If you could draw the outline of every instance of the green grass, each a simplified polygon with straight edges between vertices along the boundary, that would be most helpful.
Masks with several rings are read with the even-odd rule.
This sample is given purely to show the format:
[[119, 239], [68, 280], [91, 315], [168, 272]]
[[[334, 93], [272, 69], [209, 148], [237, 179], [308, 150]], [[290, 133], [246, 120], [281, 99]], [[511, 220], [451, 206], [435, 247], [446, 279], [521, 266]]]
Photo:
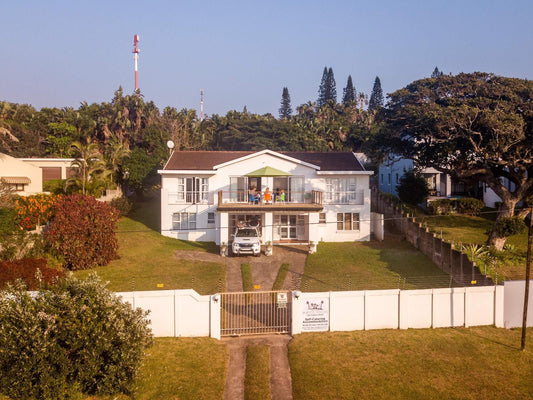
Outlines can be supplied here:
[[244, 396], [245, 400], [256, 400], [269, 399], [271, 398], [270, 389], [270, 351], [268, 346], [264, 345], [251, 345], [246, 348], [246, 369], [244, 386], [245, 390]]
[[[491, 230], [494, 222], [494, 215], [485, 213], [482, 217], [476, 216], [457, 215], [441, 216], [427, 216], [416, 219], [426, 225], [430, 230], [447, 241], [453, 243], [466, 245], [471, 244], [477, 244], [482, 245], [486, 244], [488, 238], [488, 234]], [[525, 257], [527, 249], [527, 229], [524, 233], [512, 236], [507, 239], [506, 243], [516, 247], [512, 253], [508, 252], [499, 255], [500, 262], [491, 275], [498, 273], [499, 277], [514, 279], [524, 279], [525, 263]]]
[[490, 327], [479, 328], [363, 331], [344, 333], [317, 333], [297, 335], [289, 345], [294, 400], [391, 399], [499, 399], [533, 399], [533, 345], [531, 341], [533, 329], [528, 330], [529, 340], [528, 351], [520, 352], [520, 330], [507, 330]]
[[158, 199], [139, 204], [130, 216], [121, 218], [118, 225], [119, 253], [120, 259], [116, 260], [105, 266], [83, 271], [76, 271], [75, 275], [83, 277], [94, 271], [105, 281], [109, 281], [109, 290], [116, 291], [183, 289], [192, 288], [201, 294], [209, 294], [221, 291], [225, 288], [225, 270], [222, 264], [198, 261], [177, 259], [174, 254], [178, 250], [191, 250], [218, 253], [218, 247], [213, 243], [181, 241], [163, 236], [159, 233], [157, 223], [159, 216]]
[[450, 277], [432, 263], [430, 259], [417, 250], [407, 242], [383, 241], [385, 242], [356, 242], [334, 243], [320, 243], [317, 253], [308, 256], [302, 281], [301, 287], [303, 291], [323, 291], [403, 288], [407, 289], [437, 286], [448, 286]]
[[241, 274], [243, 285], [243, 291], [248, 292], [253, 291], [254, 287], [251, 270], [251, 265], [248, 263], [242, 263], [241, 266]]
[[282, 290], [284, 285], [285, 280], [288, 273], [289, 267], [290, 269], [290, 264], [285, 263], [281, 265], [280, 269], [279, 269], [275, 280], [273, 284], [272, 290], [276, 291], [278, 290]]

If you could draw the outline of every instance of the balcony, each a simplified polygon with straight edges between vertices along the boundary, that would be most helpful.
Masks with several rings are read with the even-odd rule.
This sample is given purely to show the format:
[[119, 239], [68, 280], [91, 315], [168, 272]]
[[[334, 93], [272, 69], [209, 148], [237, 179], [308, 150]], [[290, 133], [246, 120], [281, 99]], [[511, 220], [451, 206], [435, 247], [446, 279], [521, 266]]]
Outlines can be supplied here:
[[266, 202], [262, 196], [257, 202], [248, 202], [248, 193], [245, 191], [218, 191], [218, 211], [296, 211], [323, 211], [322, 198], [323, 192], [314, 190], [310, 192], [300, 192], [288, 191], [285, 195], [285, 200], [283, 201], [273, 199]]

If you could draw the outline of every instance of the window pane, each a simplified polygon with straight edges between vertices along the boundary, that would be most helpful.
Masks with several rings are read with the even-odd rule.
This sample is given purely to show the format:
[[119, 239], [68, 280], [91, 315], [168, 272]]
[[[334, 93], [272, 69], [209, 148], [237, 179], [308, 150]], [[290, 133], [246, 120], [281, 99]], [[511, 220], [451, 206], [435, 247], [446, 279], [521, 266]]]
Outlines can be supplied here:
[[343, 213], [338, 213], [337, 216], [337, 230], [343, 230]]
[[345, 226], [345, 230], [350, 230], [352, 229], [351, 224], [351, 217], [352, 219], [351, 213], [345, 213], [344, 216]]
[[353, 230], [359, 230], [359, 214], [357, 213], [353, 213]]

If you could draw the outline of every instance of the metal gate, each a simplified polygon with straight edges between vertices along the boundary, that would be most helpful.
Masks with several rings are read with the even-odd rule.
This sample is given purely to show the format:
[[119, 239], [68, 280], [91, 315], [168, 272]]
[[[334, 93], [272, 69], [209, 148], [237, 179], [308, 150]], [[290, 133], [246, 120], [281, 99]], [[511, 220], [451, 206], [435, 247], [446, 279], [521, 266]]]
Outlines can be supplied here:
[[221, 336], [251, 335], [256, 334], [281, 333], [290, 334], [291, 321], [292, 297], [290, 291], [265, 291], [263, 292], [243, 292], [221, 293]]

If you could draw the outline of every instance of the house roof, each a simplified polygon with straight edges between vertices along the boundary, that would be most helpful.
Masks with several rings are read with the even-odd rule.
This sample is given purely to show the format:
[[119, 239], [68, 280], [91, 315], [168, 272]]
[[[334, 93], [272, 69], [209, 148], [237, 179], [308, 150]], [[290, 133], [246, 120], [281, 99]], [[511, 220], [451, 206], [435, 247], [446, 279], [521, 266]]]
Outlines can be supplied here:
[[[213, 170], [215, 166], [257, 153], [253, 151], [174, 151], [164, 168], [165, 171], [174, 170]], [[292, 152], [280, 151], [272, 153], [277, 153], [315, 165], [319, 167], [321, 171], [365, 171], [365, 170], [352, 152]]]
[[31, 179], [27, 177], [4, 177], [4, 176], [0, 178], [0, 181], [7, 184], [29, 184], [31, 183]]

